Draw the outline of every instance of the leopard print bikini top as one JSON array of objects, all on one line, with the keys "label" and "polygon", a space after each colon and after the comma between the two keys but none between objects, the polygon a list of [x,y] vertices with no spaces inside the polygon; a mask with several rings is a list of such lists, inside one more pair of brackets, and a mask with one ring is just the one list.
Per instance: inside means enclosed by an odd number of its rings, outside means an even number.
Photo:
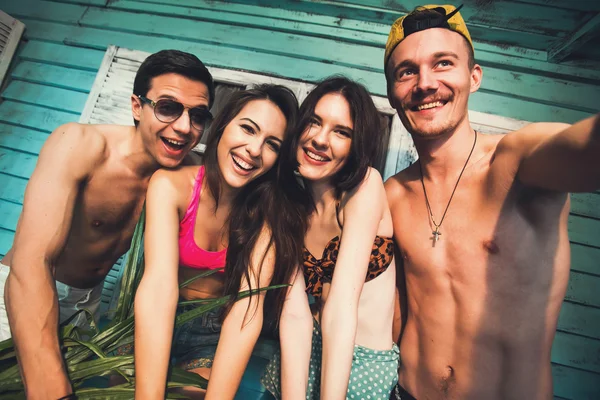
[{"label": "leopard print bikini top", "polygon": [[[325,248],[321,259],[315,258],[305,246],[303,249],[303,269],[306,282],[306,291],[315,297],[320,299],[322,292],[323,284],[331,282],[339,251],[340,241],[340,236],[336,236],[328,242]],[[374,279],[386,271],[392,260],[394,255],[393,242],[392,238],[376,236],[371,253],[365,283]]]}]

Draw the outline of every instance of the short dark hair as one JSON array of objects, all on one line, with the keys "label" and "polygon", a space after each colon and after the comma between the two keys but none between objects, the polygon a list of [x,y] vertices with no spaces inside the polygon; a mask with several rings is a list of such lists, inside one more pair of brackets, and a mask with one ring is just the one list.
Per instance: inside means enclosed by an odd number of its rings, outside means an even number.
[{"label": "short dark hair", "polygon": [[300,138],[308,126],[314,115],[316,106],[320,99],[329,93],[337,93],[342,95],[348,103],[353,123],[353,131],[351,143],[350,154],[346,162],[339,172],[331,179],[336,191],[336,197],[340,197],[343,192],[356,188],[364,179],[369,167],[373,165],[384,144],[384,132],[378,112],[368,91],[363,85],[342,76],[333,76],[322,81],[310,92],[300,107],[299,123],[292,139],[290,153],[282,156],[282,162],[291,162],[294,169],[298,167],[297,154]]},{"label": "short dark hair", "polygon": [[[151,87],[152,79],[158,76],[169,73],[174,73],[185,77],[192,80],[204,83],[207,87],[209,92],[209,109],[214,102],[215,92],[213,77],[201,60],[193,54],[176,50],[162,50],[147,57],[140,66],[136,74],[133,87],[133,94],[141,96],[146,96]],[[138,126],[138,121],[134,119],[135,126]]]},{"label": "short dark hair", "polygon": [[[288,137],[292,129],[295,127],[298,113],[298,102],[294,93],[286,87],[281,85],[267,84],[262,84],[250,89],[234,92],[211,124],[208,133],[205,153],[204,154],[204,164],[206,167],[206,176],[208,187],[216,202],[216,209],[220,195],[220,188],[221,174],[218,166],[217,151],[217,147],[226,127],[239,113],[246,105],[252,101],[259,100],[268,100],[281,110],[286,119],[286,130],[283,137]],[[277,170],[277,166],[280,158],[278,156],[278,160],[272,169],[273,171]]]}]

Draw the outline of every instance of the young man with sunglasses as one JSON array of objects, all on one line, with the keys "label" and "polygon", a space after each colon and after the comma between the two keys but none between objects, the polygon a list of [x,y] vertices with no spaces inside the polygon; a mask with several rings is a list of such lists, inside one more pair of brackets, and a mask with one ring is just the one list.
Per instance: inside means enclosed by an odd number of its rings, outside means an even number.
[{"label": "young man with sunglasses", "polygon": [[570,263],[567,224],[569,209],[568,192],[591,191],[600,188],[600,118],[596,116],[570,126],[556,123],[536,123],[506,135],[484,135],[471,128],[468,116],[468,97],[480,87],[483,69],[474,62],[473,46],[465,22],[453,6],[423,6],[393,23],[386,47],[384,64],[388,86],[388,98],[414,140],[419,160],[387,181],[386,186],[399,253],[400,276],[405,278],[405,323],[400,342],[401,363],[397,395],[402,399],[551,399],[553,395],[550,354],[560,309],[568,282]]},{"label": "young man with sunglasses", "polygon": [[214,86],[211,74],[197,57],[180,51],[166,50],[151,55],[141,65],[135,78],[131,104],[135,126],[67,124],[56,129],[49,137],[40,153],[37,165],[26,189],[22,214],[19,220],[13,245],[0,264],[0,289],[4,288],[5,309],[0,299],[0,333],[2,340],[13,335],[28,399],[57,399],[72,393],[61,354],[58,337],[58,324],[77,314],[71,322],[84,327],[87,321],[86,315],[77,311],[87,309],[93,313],[98,309],[104,278],[118,258],[127,251],[144,202],[148,182],[152,174],[161,167],[172,168],[190,160],[188,154],[199,141],[211,116],[209,109],[214,100]]}]

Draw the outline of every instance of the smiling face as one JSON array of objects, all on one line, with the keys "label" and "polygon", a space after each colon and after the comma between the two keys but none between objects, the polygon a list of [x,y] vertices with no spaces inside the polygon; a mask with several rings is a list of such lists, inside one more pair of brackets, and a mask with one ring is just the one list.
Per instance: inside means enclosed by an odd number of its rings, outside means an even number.
[{"label": "smiling face", "polygon": [[353,131],[354,127],[350,107],[344,96],[338,93],[328,93],[317,102],[312,119],[300,137],[297,154],[298,170],[305,179],[316,182],[329,182],[333,176],[342,169],[350,155]]},{"label": "smiling face", "polygon": [[453,132],[467,117],[469,94],[478,90],[481,80],[482,72],[478,64],[469,69],[469,45],[461,35],[444,28],[433,28],[408,35],[394,50],[387,65],[388,95],[391,104],[396,110],[405,127],[414,136],[425,139],[440,137]]},{"label": "smiling face", "polygon": [[275,104],[268,100],[253,100],[246,104],[225,128],[217,146],[217,157],[219,169],[222,176],[224,185],[232,189],[238,189],[270,170],[277,160],[284,137],[287,122],[283,113]]},{"label": "smiling face", "polygon": [[[163,123],[156,118],[153,107],[148,104],[143,104],[139,98],[132,96],[132,109],[134,118],[139,122],[137,129],[140,134],[144,148],[162,167],[172,168],[180,164],[192,148],[196,146],[200,139],[204,130],[195,128],[191,125],[187,109],[176,121],[169,123]],[[188,108],[199,107],[209,107],[209,92],[207,87],[204,83],[189,79],[179,74],[167,73],[153,78],[148,92],[145,97],[156,102],[161,99],[168,99],[178,101]]]}]

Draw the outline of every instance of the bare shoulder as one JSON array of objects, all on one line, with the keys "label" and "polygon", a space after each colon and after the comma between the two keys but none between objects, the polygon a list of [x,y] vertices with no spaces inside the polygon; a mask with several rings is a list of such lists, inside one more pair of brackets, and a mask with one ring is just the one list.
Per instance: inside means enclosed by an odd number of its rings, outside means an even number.
[{"label": "bare shoulder", "polygon": [[376,169],[369,167],[364,179],[356,188],[343,194],[341,201],[342,205],[350,203],[354,201],[364,202],[365,201],[376,201],[384,194],[384,189],[383,180],[380,173]]},{"label": "bare shoulder", "polygon": [[176,168],[170,169],[163,168],[156,171],[152,176],[150,180],[150,185],[155,186],[159,186],[164,189],[180,191],[184,191],[194,185],[195,178],[199,170],[200,166],[193,166],[180,166]]},{"label": "bare shoulder", "polygon": [[59,174],[65,174],[73,177],[77,179],[81,179],[93,172],[93,170],[107,159],[107,143],[105,137],[99,134],[92,128],[88,125],[75,123],[69,123],[60,126],[51,133],[40,152],[39,158],[38,167],[43,169],[47,166]]},{"label": "bare shoulder", "polygon": [[103,152],[107,144],[105,136],[99,133],[95,126],[76,123],[67,123],[56,128],[49,137],[46,143],[48,145],[57,145],[72,148],[73,151],[78,153],[82,152],[87,155]]},{"label": "bare shoulder", "polygon": [[384,185],[388,201],[391,205],[398,198],[405,194],[409,190],[411,190],[412,185],[419,181],[420,177],[418,165],[416,162],[387,179]]}]

